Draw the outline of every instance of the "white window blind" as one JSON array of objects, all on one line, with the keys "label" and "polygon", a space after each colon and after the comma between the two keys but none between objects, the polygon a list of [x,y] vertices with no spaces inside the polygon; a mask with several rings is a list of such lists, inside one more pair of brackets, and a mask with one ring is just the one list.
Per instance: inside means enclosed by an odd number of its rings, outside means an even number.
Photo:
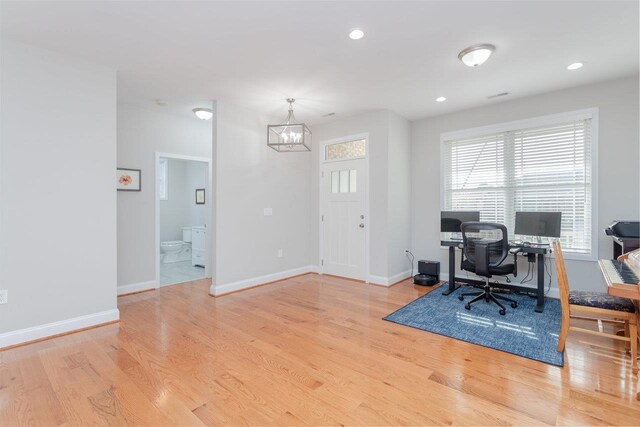
[{"label": "white window blind", "polygon": [[453,138],[443,140],[444,210],[476,210],[481,212],[481,220],[502,223],[507,226],[510,236],[514,236],[515,211],[562,211],[561,242],[565,251],[588,255],[592,254],[592,187],[591,118],[567,120],[565,123],[501,131],[479,137],[459,139]]}]

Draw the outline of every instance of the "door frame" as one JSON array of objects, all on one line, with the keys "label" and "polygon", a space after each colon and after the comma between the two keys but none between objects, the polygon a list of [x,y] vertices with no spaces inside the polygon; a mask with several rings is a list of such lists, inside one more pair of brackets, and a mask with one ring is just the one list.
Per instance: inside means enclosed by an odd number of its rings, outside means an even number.
[{"label": "door frame", "polygon": [[[207,182],[210,194],[212,190],[212,158],[193,156],[162,152],[155,152],[155,160],[154,164],[155,172],[155,181],[154,185],[155,189],[155,257],[155,288],[159,290],[160,286],[160,188],[159,183],[160,161],[161,158],[191,161],[202,162],[208,164],[208,171]],[[205,257],[208,262],[205,266],[205,278],[212,278],[211,270],[211,263],[212,235],[209,230],[208,223],[210,221],[212,212],[212,201],[209,195],[204,199],[209,201],[206,205],[206,210],[205,217],[207,221],[205,227],[207,236],[205,246]]]},{"label": "door frame", "polygon": [[319,169],[318,174],[319,182],[318,186],[319,196],[318,222],[319,224],[319,246],[318,269],[320,274],[324,274],[323,257],[324,241],[324,223],[322,219],[324,205],[322,168],[324,163],[337,163],[343,160],[327,161],[324,160],[325,148],[327,145],[361,139],[365,139],[365,157],[347,160],[364,160],[364,168],[367,176],[366,189],[364,196],[365,235],[364,272],[364,277],[356,279],[369,283],[370,275],[370,226],[371,222],[370,207],[370,170],[369,163],[370,156],[369,133],[365,132],[321,141],[319,145],[318,163]]}]

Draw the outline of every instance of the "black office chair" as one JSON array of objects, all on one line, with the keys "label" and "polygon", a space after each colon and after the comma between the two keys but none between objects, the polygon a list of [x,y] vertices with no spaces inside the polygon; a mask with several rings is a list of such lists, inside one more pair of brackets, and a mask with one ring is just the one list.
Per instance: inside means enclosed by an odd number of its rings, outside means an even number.
[{"label": "black office chair", "polygon": [[513,274],[516,268],[514,264],[502,264],[509,254],[509,247],[507,230],[505,226],[501,224],[478,222],[467,222],[460,224],[463,238],[463,255],[466,259],[462,260],[462,269],[476,274],[485,277],[485,284],[482,292],[463,293],[458,297],[462,302],[467,295],[476,297],[464,305],[466,310],[470,310],[472,304],[483,299],[488,303],[492,301],[500,307],[499,313],[505,316],[506,310],[499,300],[510,302],[512,308],[517,308],[517,301],[492,292],[489,280],[493,275],[505,276],[509,274]]}]

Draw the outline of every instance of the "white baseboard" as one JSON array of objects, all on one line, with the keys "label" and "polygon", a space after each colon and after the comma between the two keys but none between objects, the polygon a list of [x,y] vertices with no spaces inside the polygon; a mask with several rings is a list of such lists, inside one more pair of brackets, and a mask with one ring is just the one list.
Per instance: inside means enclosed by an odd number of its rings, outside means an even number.
[{"label": "white baseboard", "polygon": [[154,280],[151,281],[143,282],[126,285],[120,286],[117,287],[117,295],[121,295],[153,289],[157,289],[157,282]]},{"label": "white baseboard", "polygon": [[373,284],[385,286],[390,286],[401,281],[410,277],[411,275],[411,270],[406,270],[406,271],[399,273],[389,277],[370,275],[368,277],[368,282]]},{"label": "white baseboard", "polygon": [[290,277],[313,272],[316,272],[320,269],[316,266],[305,266],[299,268],[288,270],[266,275],[243,280],[221,285],[212,284],[210,290],[211,295],[217,296],[249,288],[268,283],[283,280]]},{"label": "white baseboard", "polygon": [[119,320],[119,309],[113,309],[105,311],[77,317],[56,322],[36,326],[0,334],[0,348],[11,346],[41,339],[90,327]]}]

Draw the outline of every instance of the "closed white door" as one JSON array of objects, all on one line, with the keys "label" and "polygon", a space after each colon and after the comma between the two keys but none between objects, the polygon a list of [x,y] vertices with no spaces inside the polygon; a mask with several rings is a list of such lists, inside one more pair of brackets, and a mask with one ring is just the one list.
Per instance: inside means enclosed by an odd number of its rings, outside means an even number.
[{"label": "closed white door", "polygon": [[361,280],[366,280],[366,232],[368,225],[365,209],[366,197],[366,189],[368,182],[366,163],[364,158],[359,159],[323,162],[321,166],[321,225],[322,231],[321,254],[322,273],[331,274]]}]

